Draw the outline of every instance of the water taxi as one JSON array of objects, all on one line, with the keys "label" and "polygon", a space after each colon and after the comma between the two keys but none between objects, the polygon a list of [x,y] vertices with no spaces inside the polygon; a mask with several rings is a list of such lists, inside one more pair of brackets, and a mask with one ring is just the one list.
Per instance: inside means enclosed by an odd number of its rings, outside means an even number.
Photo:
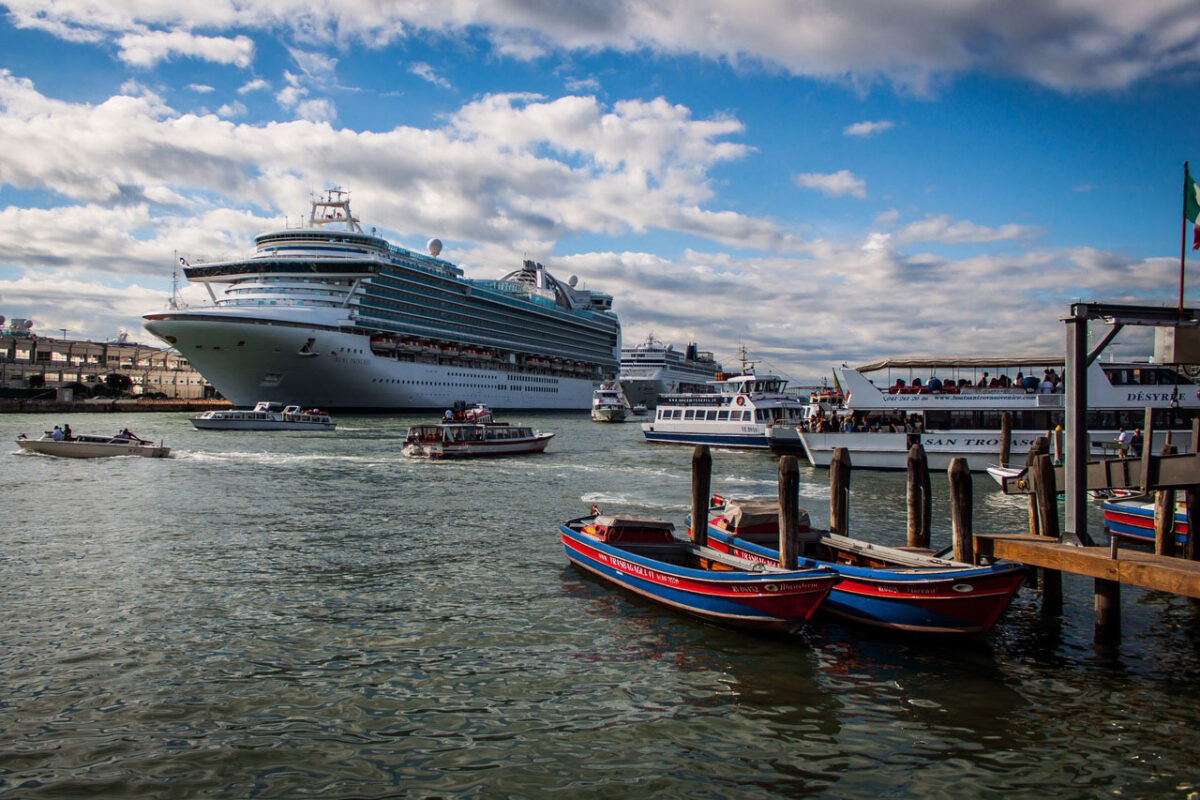
[{"label": "water taxi", "polygon": [[65,458],[102,458],[120,456],[137,456],[163,458],[169,455],[171,449],[160,443],[156,445],[151,441],[142,439],[125,429],[119,434],[112,436],[85,434],[74,435],[69,438],[56,439],[51,432],[47,432],[39,439],[29,439],[22,434],[16,441],[21,450]]},{"label": "water taxi", "polygon": [[334,430],[336,426],[329,414],[319,410],[302,410],[300,406],[265,401],[261,401],[251,409],[232,409],[210,410],[190,419],[196,430]]}]

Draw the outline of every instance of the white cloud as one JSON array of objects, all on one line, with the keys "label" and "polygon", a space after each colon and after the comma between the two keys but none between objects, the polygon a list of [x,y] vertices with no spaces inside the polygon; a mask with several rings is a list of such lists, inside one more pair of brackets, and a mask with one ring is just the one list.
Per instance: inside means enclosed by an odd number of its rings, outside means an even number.
[{"label": "white cloud", "polygon": [[409,72],[414,75],[436,86],[447,89],[451,88],[450,82],[437,74],[429,64],[421,62],[412,64],[409,68]]},{"label": "white cloud", "polygon": [[930,241],[951,244],[974,244],[1033,238],[1039,233],[1038,228],[1013,224],[1006,224],[996,228],[992,228],[967,221],[952,221],[949,215],[936,215],[905,226],[897,235],[902,242]]},{"label": "white cloud", "polygon": [[270,90],[270,84],[265,80],[260,78],[252,80],[244,84],[237,90],[239,94],[245,94],[256,91]]},{"label": "white cloud", "polygon": [[209,85],[192,83],[187,85],[187,88],[192,91],[201,94],[206,94],[214,92],[215,88]]},{"label": "white cloud", "polygon": [[[937,214],[892,231],[900,216],[889,210],[875,218],[882,230],[849,231],[843,239],[808,240],[787,225],[723,208],[712,176],[729,162],[749,156],[740,121],[726,116],[696,119],[689,108],[660,99],[602,103],[594,97],[487,96],[465,105],[434,127],[357,131],[303,118],[315,101],[296,78],[288,99],[301,119],[254,125],[176,111],[142,88],[92,104],[46,98],[31,83],[0,70],[0,172],[9,186],[69,198],[60,209],[0,209],[0,269],[12,278],[0,282],[6,315],[35,317],[44,327],[75,327],[92,314],[101,337],[120,327],[138,331],[138,317],[164,303],[175,249],[192,259],[246,253],[254,235],[304,211],[309,189],[337,183],[350,189],[363,221],[398,243],[416,246],[435,234],[448,243],[448,254],[475,277],[497,277],[524,252],[615,296],[628,339],[643,337],[652,328],[663,338],[684,342],[704,319],[702,347],[745,341],[756,356],[800,378],[824,373],[831,363],[918,351],[975,351],[982,331],[1021,329],[1029,349],[1061,347],[1060,317],[1071,297],[1157,298],[1176,276],[1177,260],[1138,259],[1091,249],[1034,249],[1035,229],[1018,225],[986,226]],[[565,243],[589,235],[623,234],[654,229],[696,237],[696,248],[673,259],[640,252],[563,252]],[[910,252],[913,242],[1022,242],[1002,253],[958,258]],[[846,171],[837,191],[854,193],[858,179]],[[68,293],[91,305],[61,309]],[[808,331],[799,350],[794,331]]]},{"label": "white cloud", "polygon": [[839,196],[850,195],[863,199],[866,195],[866,188],[865,181],[855,176],[849,171],[844,169],[834,173],[827,174],[817,173],[804,173],[793,176],[793,182],[798,186],[817,190],[829,196]]},{"label": "white cloud", "polygon": [[230,118],[245,116],[248,110],[244,103],[238,101],[224,104],[218,108],[216,113],[221,117]]},{"label": "white cloud", "polygon": [[118,37],[119,57],[126,63],[140,67],[149,67],[178,55],[246,68],[253,62],[254,43],[248,36],[238,36],[233,38],[201,36],[182,31],[153,31],[142,33],[128,33]]},{"label": "white cloud", "polygon": [[287,85],[276,94],[276,99],[280,106],[295,113],[298,119],[314,122],[329,122],[336,118],[336,110],[332,101],[326,98],[308,98],[309,89],[301,83],[301,77],[286,71],[284,76]]},{"label": "white cloud", "polygon": [[849,125],[842,130],[844,134],[850,136],[867,137],[883,132],[892,128],[895,124],[890,121],[863,121]]},{"label": "white cloud", "polygon": [[[243,0],[237,3],[105,2],[98,0],[9,0],[6,5],[15,26],[42,30],[66,40],[100,42],[130,37],[126,54],[133,64],[164,58],[171,52],[242,65],[248,56],[236,40],[194,36],[190,31],[258,31],[317,46],[382,46],[407,36],[454,35],[467,30],[479,31],[501,56],[531,61],[555,50],[586,52],[601,50],[696,56],[746,67],[757,65],[794,74],[862,85],[885,81],[920,93],[959,73],[982,70],[1019,76],[1059,90],[1126,88],[1149,76],[1195,70],[1200,61],[1200,20],[1192,0],[1129,3],[1125,0],[1066,0],[1022,5],[1020,13],[998,13],[993,0],[965,0],[949,5],[939,0],[919,0],[901,5],[817,0],[799,6],[791,0],[758,0],[752,14],[723,0],[624,0],[567,5],[548,15],[543,3],[480,3],[469,0],[385,4],[364,0],[315,5],[307,0]],[[163,35],[185,36],[179,46],[163,42]]]}]

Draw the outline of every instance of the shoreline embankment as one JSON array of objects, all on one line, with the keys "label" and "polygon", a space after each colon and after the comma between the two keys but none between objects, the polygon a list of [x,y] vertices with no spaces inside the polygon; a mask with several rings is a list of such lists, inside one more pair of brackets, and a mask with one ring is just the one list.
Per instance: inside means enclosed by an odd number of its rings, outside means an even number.
[{"label": "shoreline embankment", "polygon": [[66,402],[54,400],[7,398],[1,398],[0,403],[0,413],[131,413],[154,412],[199,412],[210,409],[233,408],[232,403],[226,400],[180,400],[94,399]]}]

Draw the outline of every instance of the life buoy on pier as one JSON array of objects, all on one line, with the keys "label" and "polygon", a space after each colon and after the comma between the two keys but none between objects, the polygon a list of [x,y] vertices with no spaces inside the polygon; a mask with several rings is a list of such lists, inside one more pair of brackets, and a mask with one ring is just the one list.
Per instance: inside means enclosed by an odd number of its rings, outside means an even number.
[{"label": "life buoy on pier", "polygon": [[744,404],[745,400],[745,397],[738,395],[735,400],[736,404],[740,406]]}]

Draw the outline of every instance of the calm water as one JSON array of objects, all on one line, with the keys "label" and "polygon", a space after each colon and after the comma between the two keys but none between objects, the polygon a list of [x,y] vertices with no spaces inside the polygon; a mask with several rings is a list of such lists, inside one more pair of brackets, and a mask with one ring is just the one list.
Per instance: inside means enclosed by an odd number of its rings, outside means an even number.
[{"label": "calm water", "polygon": [[[810,795],[837,797],[1192,796],[1199,791],[1200,611],[1187,600],[1125,588],[1123,598],[1124,640],[1110,649],[1093,645],[1090,581],[1067,578],[1064,618],[1042,620],[1036,593],[1024,591],[990,637],[973,644],[895,638],[821,619],[796,639],[753,637],[696,623],[607,588],[568,566],[557,538],[557,522],[586,512],[591,503],[681,520],[688,507],[691,449],[644,444],[637,424],[598,425],[581,415],[504,415],[559,432],[544,456],[466,463],[427,463],[399,455],[404,426],[418,418],[342,418],[335,434],[197,432],[181,413],[72,416],[0,415],[5,483],[0,571],[0,797],[221,797],[762,797]],[[114,432],[124,425],[173,446],[174,458],[71,461],[19,454],[12,440],[67,420],[77,432]],[[858,473],[852,483],[851,526],[857,534],[894,544],[903,540],[903,475]],[[713,490],[740,497],[773,495],[777,464],[769,455],[716,451]],[[976,475],[976,530],[1018,530],[1025,508]],[[828,517],[827,475],[802,468],[802,498],[817,523]],[[935,547],[950,542],[945,478],[935,475]]]}]

